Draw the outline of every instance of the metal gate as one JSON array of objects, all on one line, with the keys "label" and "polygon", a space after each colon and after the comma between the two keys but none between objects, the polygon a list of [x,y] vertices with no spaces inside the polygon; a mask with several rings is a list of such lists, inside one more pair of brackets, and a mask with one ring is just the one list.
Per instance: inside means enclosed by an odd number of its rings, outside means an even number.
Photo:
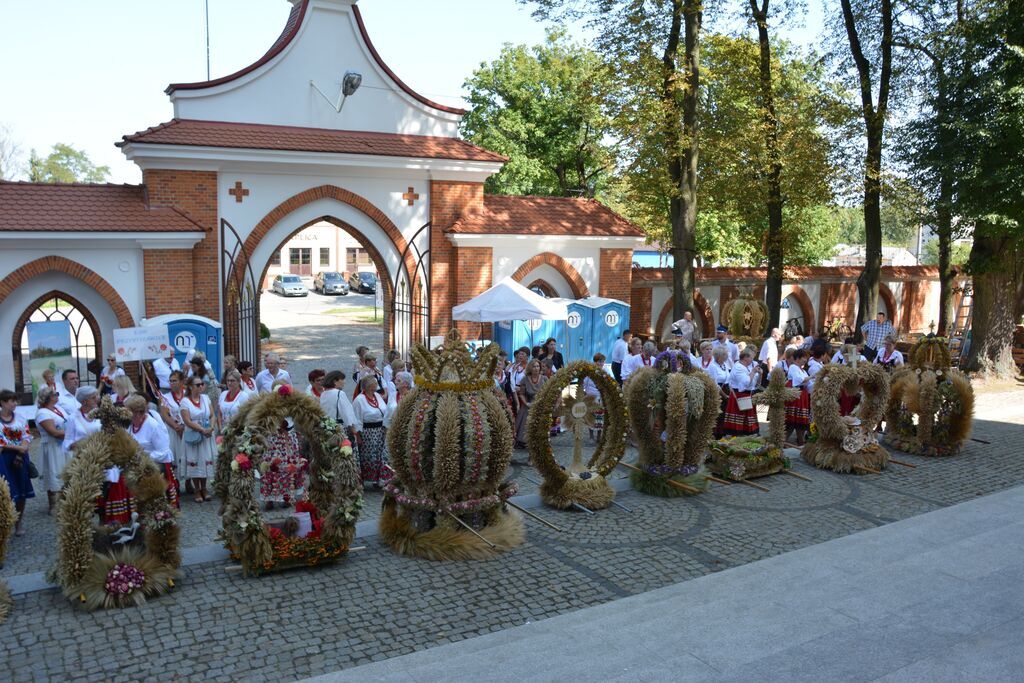
[{"label": "metal gate", "polygon": [[[427,222],[413,234],[401,256],[392,288],[392,317],[394,328],[393,340],[395,348],[406,358],[412,344],[419,343],[427,345],[429,340],[430,324],[430,278],[428,273],[430,248],[429,241],[431,223]],[[429,246],[422,252],[415,242],[426,231]],[[415,265],[412,273],[407,273],[406,258],[410,253],[412,249]]]},{"label": "metal gate", "polygon": [[222,289],[224,345],[225,353],[233,355],[239,360],[248,360],[258,367],[259,327],[258,307],[260,287],[252,268],[251,257],[238,233],[228,221],[221,219],[220,228],[220,243],[222,247]]}]

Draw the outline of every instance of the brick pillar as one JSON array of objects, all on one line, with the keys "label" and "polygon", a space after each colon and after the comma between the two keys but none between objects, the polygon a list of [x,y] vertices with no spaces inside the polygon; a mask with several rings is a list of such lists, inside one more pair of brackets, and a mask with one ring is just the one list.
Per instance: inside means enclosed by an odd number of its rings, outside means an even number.
[{"label": "brick pillar", "polygon": [[180,313],[182,309],[182,301],[194,301],[193,272],[193,249],[172,249],[168,250],[144,250],[145,316],[149,318],[168,313]]},{"label": "brick pillar", "polygon": [[[175,207],[201,226],[207,236],[192,248],[191,289],[191,310],[184,310],[189,308],[188,299],[182,296],[176,304],[178,309],[164,312],[189,312],[220,321],[220,283],[218,270],[219,254],[218,205],[217,200],[217,172],[155,169],[144,171],[143,178],[149,205]],[[173,276],[157,257],[145,260],[147,267],[151,262],[164,277]],[[151,275],[147,268],[145,276],[148,284]],[[148,310],[148,297],[147,293],[147,315],[155,315]]]},{"label": "brick pillar", "polygon": [[430,248],[431,316],[430,335],[445,335],[451,325],[451,309],[456,303],[457,266],[456,249],[444,232],[464,213],[483,209],[483,183],[448,181],[430,181],[430,213],[431,225]]},{"label": "brick pillar", "polygon": [[631,308],[630,315],[630,328],[636,336],[651,337],[653,333],[651,326],[652,309],[652,290],[648,287],[636,287],[631,290],[630,304]]},{"label": "brick pillar", "polygon": [[[493,251],[491,247],[459,247],[455,249],[456,259],[456,265],[455,290],[460,301],[466,301],[480,294],[492,286],[493,282]],[[486,323],[457,322],[456,326],[465,338],[476,338],[491,339],[492,324]]]},{"label": "brick pillar", "polygon": [[632,288],[632,249],[601,249],[599,267],[599,296],[629,302]]}]

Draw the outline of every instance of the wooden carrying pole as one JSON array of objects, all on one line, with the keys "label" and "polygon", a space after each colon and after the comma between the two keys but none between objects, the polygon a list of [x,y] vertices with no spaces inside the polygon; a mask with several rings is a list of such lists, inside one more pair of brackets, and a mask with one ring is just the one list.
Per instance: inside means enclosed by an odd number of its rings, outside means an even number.
[{"label": "wooden carrying pole", "polygon": [[788,469],[783,469],[782,472],[791,476],[799,478],[806,481],[812,482],[813,479]]},{"label": "wooden carrying pole", "polygon": [[[665,477],[665,483],[670,486],[688,493],[697,494],[701,493],[700,489],[683,483],[674,481]],[[643,470],[631,464],[619,461],[618,465],[628,468],[637,472],[643,473]]]}]

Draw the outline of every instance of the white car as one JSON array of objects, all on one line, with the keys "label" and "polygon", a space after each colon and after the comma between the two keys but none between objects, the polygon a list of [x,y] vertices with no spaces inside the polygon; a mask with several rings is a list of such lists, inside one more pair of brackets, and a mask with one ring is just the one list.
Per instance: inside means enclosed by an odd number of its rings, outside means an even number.
[{"label": "white car", "polygon": [[274,279],[272,285],[272,291],[282,296],[308,296],[308,290],[299,275],[277,275]]}]

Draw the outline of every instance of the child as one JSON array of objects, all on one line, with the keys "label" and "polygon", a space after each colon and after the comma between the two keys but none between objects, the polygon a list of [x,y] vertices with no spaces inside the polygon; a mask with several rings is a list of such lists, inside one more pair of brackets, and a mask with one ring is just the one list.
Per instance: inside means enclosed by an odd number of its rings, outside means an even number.
[{"label": "child", "polygon": [[[589,429],[590,438],[598,442],[602,436],[604,420],[604,413],[603,408],[598,408],[594,413],[594,426]],[[585,377],[583,383],[584,394],[594,397],[599,406],[601,405],[601,396],[595,382],[591,378]],[[593,357],[594,364],[603,371],[606,358],[604,354],[597,352]]]}]

